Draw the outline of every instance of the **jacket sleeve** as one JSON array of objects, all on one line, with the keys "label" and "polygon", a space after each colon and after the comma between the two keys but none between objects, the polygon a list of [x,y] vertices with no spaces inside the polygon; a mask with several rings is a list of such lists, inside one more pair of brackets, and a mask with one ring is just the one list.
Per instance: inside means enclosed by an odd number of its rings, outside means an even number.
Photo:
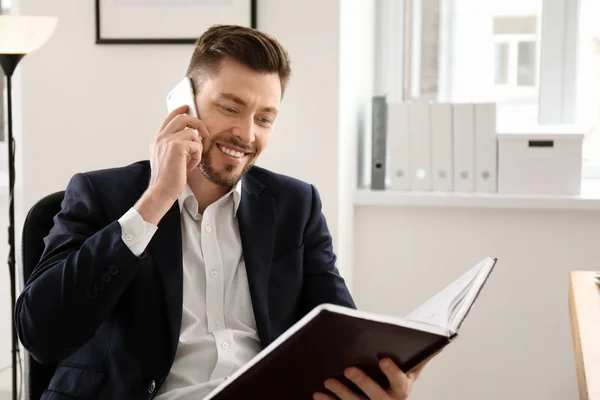
[{"label": "jacket sleeve", "polygon": [[348,289],[336,266],[336,256],[333,251],[332,239],[322,209],[321,199],[316,188],[311,185],[312,195],[312,200],[310,216],[304,235],[304,283],[303,287],[304,313],[307,313],[320,304],[329,303],[352,308],[357,308]]},{"label": "jacket sleeve", "polygon": [[15,312],[16,330],[23,345],[38,362],[52,364],[56,363],[70,355],[93,336],[100,324],[108,317],[145,258],[146,252],[136,257],[126,245],[121,236],[121,226],[117,220],[109,221],[88,177],[83,174],[77,174],[70,181],[59,213],[54,219],[54,225],[45,241],[45,249],[39,262],[16,302]]}]

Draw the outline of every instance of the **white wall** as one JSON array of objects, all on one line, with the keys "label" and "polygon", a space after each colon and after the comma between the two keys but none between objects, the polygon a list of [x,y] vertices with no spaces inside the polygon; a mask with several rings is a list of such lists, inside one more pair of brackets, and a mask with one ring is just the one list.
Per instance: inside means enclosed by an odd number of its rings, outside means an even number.
[{"label": "white wall", "polygon": [[63,189],[72,175],[81,171],[122,165],[148,158],[148,145],[165,115],[165,93],[184,75],[192,45],[166,46],[99,46],[94,44],[94,5],[92,1],[48,2],[43,0],[20,0],[20,14],[53,15],[60,17],[55,34],[45,46],[25,58],[21,66],[22,80],[22,136],[21,140],[23,169],[24,207],[28,208],[39,198],[50,192]]},{"label": "white wall", "polygon": [[374,90],[375,30],[375,3],[371,1],[357,0],[343,0],[341,4],[340,49],[340,70],[339,75],[340,95],[339,130],[337,151],[339,155],[338,164],[337,190],[339,194],[338,207],[338,230],[336,238],[340,267],[351,290],[354,286],[353,272],[354,234],[354,216],[353,195],[358,181],[359,169],[358,143],[368,139],[371,125],[371,100]]},{"label": "white wall", "polygon": [[355,268],[354,275],[356,300],[362,309],[399,316],[405,315],[458,276],[463,271],[486,256],[498,257],[499,262],[480,298],[462,327],[460,337],[429,365],[415,389],[413,400],[457,399],[466,400],[540,399],[559,400],[578,398],[568,312],[568,274],[570,270],[598,270],[598,239],[600,235],[600,212],[478,210],[465,210],[444,208],[360,207],[356,209],[355,231]]}]

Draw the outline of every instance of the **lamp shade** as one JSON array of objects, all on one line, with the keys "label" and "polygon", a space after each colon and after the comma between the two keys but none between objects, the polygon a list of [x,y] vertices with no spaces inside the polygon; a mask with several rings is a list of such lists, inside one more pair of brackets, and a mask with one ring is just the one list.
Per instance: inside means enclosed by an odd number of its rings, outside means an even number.
[{"label": "lamp shade", "polygon": [[34,16],[12,16],[6,15],[0,17],[0,54],[27,54],[32,52],[41,47],[52,35],[56,27],[58,21],[57,17]]}]

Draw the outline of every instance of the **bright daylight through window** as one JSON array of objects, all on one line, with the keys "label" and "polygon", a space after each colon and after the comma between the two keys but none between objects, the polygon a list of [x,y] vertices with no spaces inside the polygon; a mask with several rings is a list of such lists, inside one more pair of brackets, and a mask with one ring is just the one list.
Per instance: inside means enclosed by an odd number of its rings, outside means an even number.
[{"label": "bright daylight through window", "polygon": [[413,0],[413,14],[412,23],[417,35],[412,39],[410,92],[413,99],[417,98],[453,102],[496,102],[498,126],[500,130],[508,126],[552,123],[578,123],[586,127],[583,154],[583,179],[600,179],[600,22],[600,0],[572,0],[496,0]]}]

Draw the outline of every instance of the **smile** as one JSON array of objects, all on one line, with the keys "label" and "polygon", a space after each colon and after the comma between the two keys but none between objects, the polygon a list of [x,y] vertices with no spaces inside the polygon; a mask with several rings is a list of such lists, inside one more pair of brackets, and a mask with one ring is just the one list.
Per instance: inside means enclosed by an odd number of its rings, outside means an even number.
[{"label": "smile", "polygon": [[236,158],[240,158],[244,156],[246,154],[243,152],[241,152],[224,146],[219,144],[217,144],[216,147],[224,153],[228,155]]}]

